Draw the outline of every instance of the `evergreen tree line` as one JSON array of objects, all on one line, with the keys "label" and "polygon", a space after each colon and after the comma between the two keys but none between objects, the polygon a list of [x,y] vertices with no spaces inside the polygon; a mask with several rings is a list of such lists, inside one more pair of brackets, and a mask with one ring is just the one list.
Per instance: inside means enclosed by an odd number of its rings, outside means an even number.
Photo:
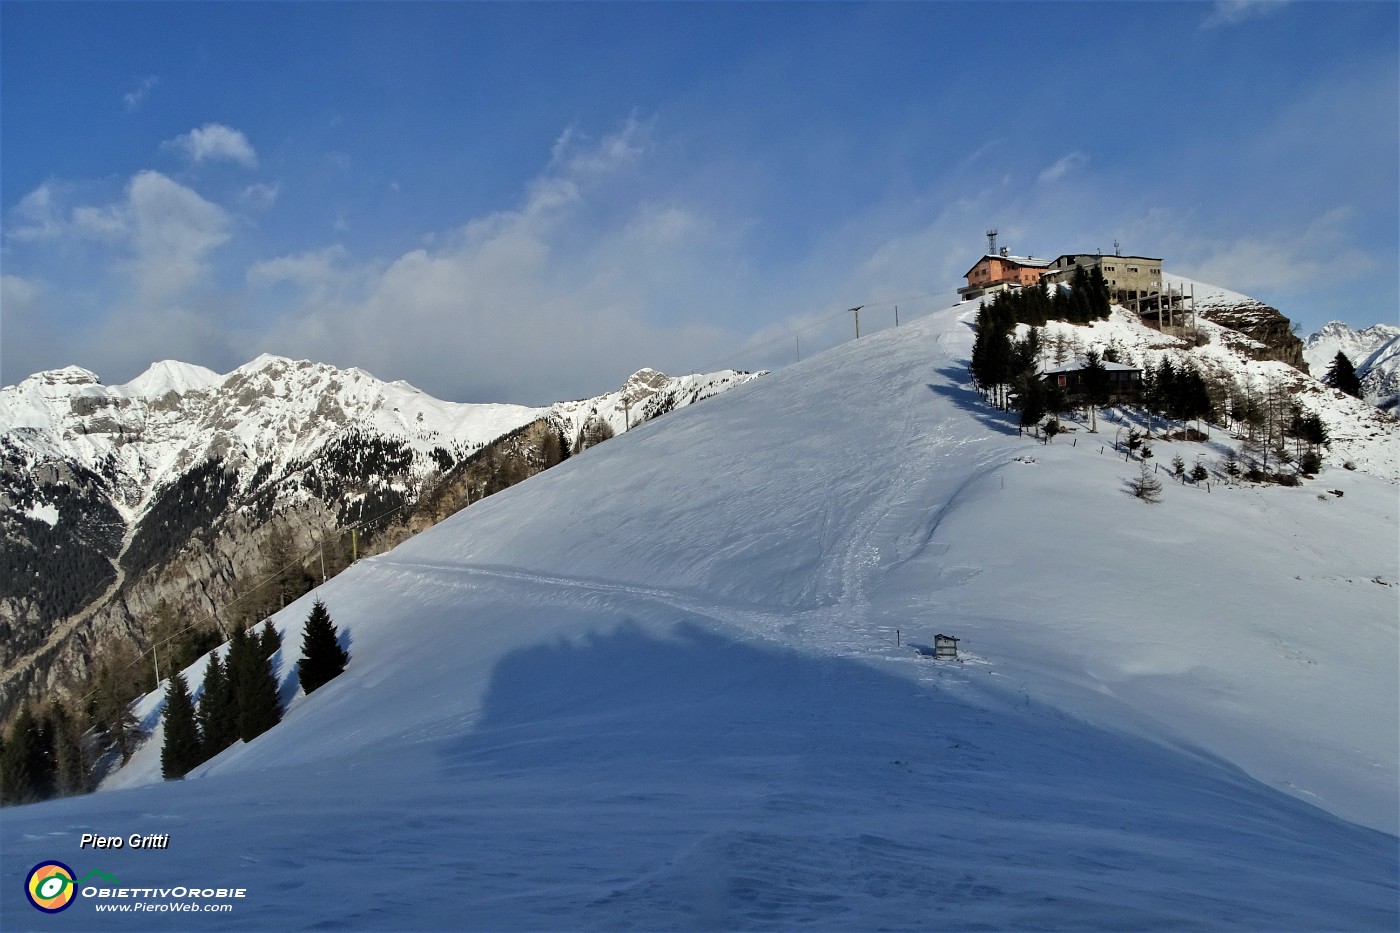
[{"label": "evergreen tree line", "polygon": [[88,790],[88,771],[82,746],[82,730],[77,720],[61,705],[54,703],[38,711],[26,704],[11,724],[10,730],[0,743],[0,805],[23,804],[53,797],[83,793]]},{"label": "evergreen tree line", "polygon": [[[239,629],[231,639],[224,660],[217,654],[210,655],[197,705],[191,698],[187,684],[178,672],[170,677],[165,714],[165,740],[162,749],[162,775],[167,779],[178,779],[240,740],[248,743],[280,722],[282,714],[272,660],[281,646],[281,639],[269,619],[258,633]],[[308,695],[344,671],[350,656],[339,646],[337,631],[323,602],[316,600],[304,626],[301,658],[298,664],[300,684]]]},{"label": "evergreen tree line", "polygon": [[1145,368],[1143,372],[1142,404],[1147,411],[1174,421],[1212,420],[1215,412],[1207,382],[1196,369],[1186,364],[1177,365],[1169,358],[1163,357],[1155,368]]},{"label": "evergreen tree line", "polygon": [[1017,323],[1004,309],[984,304],[978,313],[970,369],[974,386],[995,406],[1004,410],[1009,407],[1013,394],[1024,397],[1026,393],[1036,391],[1031,383],[1040,384],[1037,372],[1041,346],[1040,331],[1033,326],[1021,340],[1011,336]]},{"label": "evergreen tree line", "polygon": [[990,312],[993,320],[1010,326],[1019,323],[1039,327],[1052,320],[1074,323],[1086,323],[1108,318],[1111,302],[1111,295],[1106,281],[1097,267],[1087,273],[1083,267],[1076,267],[1069,289],[1057,287],[1053,289],[1043,283],[999,292],[981,306]]}]

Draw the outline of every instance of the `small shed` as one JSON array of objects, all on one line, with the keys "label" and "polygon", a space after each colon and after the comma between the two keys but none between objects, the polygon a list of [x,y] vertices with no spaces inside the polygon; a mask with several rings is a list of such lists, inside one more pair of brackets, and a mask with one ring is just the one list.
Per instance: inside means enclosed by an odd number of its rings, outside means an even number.
[{"label": "small shed", "polygon": [[951,659],[955,660],[958,658],[957,649],[958,638],[941,634],[935,635],[934,654],[935,659]]}]

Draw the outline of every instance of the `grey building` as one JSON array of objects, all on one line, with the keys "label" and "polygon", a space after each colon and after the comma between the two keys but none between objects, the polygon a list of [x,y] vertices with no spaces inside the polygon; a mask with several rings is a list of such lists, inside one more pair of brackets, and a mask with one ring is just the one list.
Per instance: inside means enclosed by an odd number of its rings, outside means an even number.
[{"label": "grey building", "polygon": [[1087,272],[1096,267],[1100,269],[1114,302],[1120,304],[1158,294],[1162,291],[1162,260],[1158,258],[1131,256],[1092,254],[1064,254],[1051,262],[1043,280],[1050,284],[1069,283],[1077,267],[1082,267]]}]

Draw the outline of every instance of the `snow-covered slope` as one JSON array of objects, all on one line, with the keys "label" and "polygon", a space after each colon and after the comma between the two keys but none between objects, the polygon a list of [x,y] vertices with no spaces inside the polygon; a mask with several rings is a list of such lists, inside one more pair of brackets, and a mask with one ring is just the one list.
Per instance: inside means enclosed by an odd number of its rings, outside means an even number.
[{"label": "snow-covered slope", "polygon": [[[200,928],[470,929],[1393,929],[1397,923],[1397,502],[1394,484],[1372,474],[1327,468],[1318,482],[1293,489],[1167,486],[1162,505],[1146,505],[1123,492],[1135,468],[1111,451],[1113,422],[1039,446],[966,387],[972,311],[965,307],[854,342],[629,433],[480,503],[320,588],[353,656],[347,673],[308,698],[296,691],[295,648],[310,596],[275,616],[286,646],[277,659],[289,705],[283,724],[172,785],[141,786],[159,775],[156,700],[140,709],[157,734],[104,794],[9,811],[0,829],[0,885],[14,891],[37,860],[54,857],[143,886],[176,883],[247,888],[231,914],[200,915]],[[170,832],[169,852],[78,850],[80,832]],[[104,929],[178,929],[189,919],[154,913],[103,918]],[[941,633],[961,637],[962,663],[937,663],[910,650]],[[1157,457],[1215,460],[1220,447],[1158,442]],[[17,897],[0,903],[6,930],[45,922]],[[91,898],[69,911],[73,923],[96,920]]]},{"label": "snow-covered slope", "polygon": [[1343,352],[1351,361],[1361,379],[1364,396],[1373,404],[1392,409],[1400,392],[1400,326],[1380,324],[1357,330],[1341,322],[1333,321],[1323,326],[1321,330],[1306,339],[1304,354],[1313,375],[1320,378],[1325,375],[1338,352]]}]

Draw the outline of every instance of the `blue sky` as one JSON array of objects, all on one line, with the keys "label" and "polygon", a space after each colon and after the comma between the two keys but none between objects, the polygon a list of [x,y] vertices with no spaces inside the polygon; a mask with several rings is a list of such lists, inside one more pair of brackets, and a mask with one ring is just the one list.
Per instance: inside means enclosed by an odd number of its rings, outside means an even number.
[{"label": "blue sky", "polygon": [[994,225],[1013,252],[1046,255],[1100,249],[1163,257],[1165,269],[1264,298],[1310,332],[1332,318],[1358,325],[1397,320],[1400,181],[1400,7],[1393,3],[615,4],[44,4],[0,4],[1,382],[75,362],[118,384],[165,357],[227,371],[263,351],[359,367],[454,400],[540,402],[603,392],[643,365],[678,373],[711,366],[775,367],[847,336],[842,309],[863,303],[862,329],[946,305]]}]

